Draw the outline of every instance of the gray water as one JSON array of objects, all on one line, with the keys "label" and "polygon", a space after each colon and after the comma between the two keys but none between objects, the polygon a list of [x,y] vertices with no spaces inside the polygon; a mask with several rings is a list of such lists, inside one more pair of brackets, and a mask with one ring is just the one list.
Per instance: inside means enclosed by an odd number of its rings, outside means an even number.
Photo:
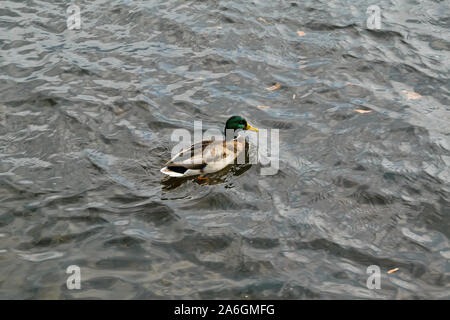
[{"label": "gray water", "polygon": [[[185,299],[412,299],[449,299],[450,161],[450,79],[450,1],[415,0],[367,1],[211,1],[80,0],[81,30],[67,30],[69,0],[0,0],[0,299]],[[164,179],[159,170],[170,157],[174,143],[170,137],[176,127],[192,131],[194,120],[203,122],[204,129],[221,128],[230,115],[243,115],[254,127],[280,130],[280,170],[274,175],[261,176],[259,164],[228,168],[208,181]],[[81,290],[68,290],[66,268],[72,264],[81,267]],[[381,272],[381,289],[370,290],[366,285],[368,266],[377,265]],[[381,29],[369,29],[366,10],[371,5],[380,6]],[[281,87],[275,91],[265,90],[277,82]]]}]

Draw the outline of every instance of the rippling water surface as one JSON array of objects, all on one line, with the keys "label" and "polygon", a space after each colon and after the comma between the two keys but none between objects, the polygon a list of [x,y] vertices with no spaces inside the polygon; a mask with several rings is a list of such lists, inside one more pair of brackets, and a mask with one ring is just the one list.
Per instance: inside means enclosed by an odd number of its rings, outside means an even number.
[{"label": "rippling water surface", "polygon": [[[450,107],[450,35],[449,2],[436,0],[322,1],[214,1],[80,0],[81,30],[67,30],[67,0],[2,0],[0,11],[0,298],[31,299],[117,298],[122,299],[198,298],[353,299],[450,298],[450,245]],[[204,128],[223,128],[226,118],[239,113],[259,128],[280,129],[280,169],[276,175],[260,176],[260,164],[233,168],[203,184],[189,178],[177,183],[164,180],[159,170],[171,155],[173,129],[193,129],[193,120],[202,120]],[[68,290],[66,269],[70,264],[81,267],[81,290]],[[372,264],[381,267],[381,290],[368,290],[366,268]],[[370,30],[366,25],[368,6],[375,4],[381,8],[381,30]],[[277,91],[264,90],[276,83],[282,86]],[[400,268],[390,275],[387,270]]]}]

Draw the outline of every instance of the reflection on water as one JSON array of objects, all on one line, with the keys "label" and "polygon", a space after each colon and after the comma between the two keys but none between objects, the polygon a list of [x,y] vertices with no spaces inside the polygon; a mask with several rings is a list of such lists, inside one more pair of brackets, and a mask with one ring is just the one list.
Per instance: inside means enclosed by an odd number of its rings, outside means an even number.
[{"label": "reflection on water", "polygon": [[[163,1],[80,1],[81,30],[67,30],[67,2],[2,0],[0,20],[0,298],[55,299],[97,298],[108,299],[209,298],[318,298],[448,298],[450,248],[448,239],[450,222],[449,53],[448,1],[378,1],[381,12],[381,30],[369,30],[366,26],[368,1]],[[177,180],[163,177],[159,170],[171,156],[171,132],[178,127],[193,131],[193,120],[202,120],[204,129],[221,128],[230,115],[240,114],[258,128],[280,129],[280,170],[274,175],[260,176],[260,165],[231,166],[201,182],[194,177]],[[81,290],[66,289],[66,268],[72,264],[81,267]],[[368,290],[366,267],[377,264],[381,269],[381,290]],[[277,83],[282,87],[265,90]]]}]

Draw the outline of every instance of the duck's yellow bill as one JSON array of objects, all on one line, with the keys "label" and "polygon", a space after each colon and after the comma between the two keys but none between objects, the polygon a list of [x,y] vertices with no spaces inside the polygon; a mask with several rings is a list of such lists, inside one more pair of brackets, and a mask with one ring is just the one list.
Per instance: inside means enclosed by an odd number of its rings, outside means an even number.
[{"label": "duck's yellow bill", "polygon": [[246,130],[249,130],[258,132],[259,130],[257,128],[253,127],[249,124],[247,122]]}]

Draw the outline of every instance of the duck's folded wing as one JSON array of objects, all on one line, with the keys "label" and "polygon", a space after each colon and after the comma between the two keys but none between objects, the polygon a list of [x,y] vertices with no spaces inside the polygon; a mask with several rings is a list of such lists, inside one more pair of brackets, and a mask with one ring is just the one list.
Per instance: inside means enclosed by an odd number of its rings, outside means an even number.
[{"label": "duck's folded wing", "polygon": [[226,164],[234,161],[237,156],[242,150],[242,145],[238,144],[236,140],[230,141],[216,141],[212,143],[206,147],[203,153],[203,159],[207,164],[216,163]]},{"label": "duck's folded wing", "polygon": [[204,168],[205,162],[203,158],[203,154],[205,150],[211,143],[215,142],[215,140],[204,140],[197,143],[188,148],[183,150],[172,158],[172,159],[165,164],[166,167],[173,166],[182,166],[188,169],[201,169],[202,164]]}]

